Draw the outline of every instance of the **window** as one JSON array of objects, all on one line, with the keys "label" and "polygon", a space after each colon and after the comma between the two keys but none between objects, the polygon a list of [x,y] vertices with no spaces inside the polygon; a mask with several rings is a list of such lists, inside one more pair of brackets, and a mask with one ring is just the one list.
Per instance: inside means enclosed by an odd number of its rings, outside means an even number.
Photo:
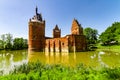
[{"label": "window", "polygon": [[64,43],[62,43],[62,46],[64,46]]}]

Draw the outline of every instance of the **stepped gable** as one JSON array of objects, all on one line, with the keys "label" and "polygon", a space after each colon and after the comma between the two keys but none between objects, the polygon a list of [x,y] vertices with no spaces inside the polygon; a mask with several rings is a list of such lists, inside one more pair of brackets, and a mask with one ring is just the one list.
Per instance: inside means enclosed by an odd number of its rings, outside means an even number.
[{"label": "stepped gable", "polygon": [[79,23],[75,18],[72,23],[71,32],[71,34],[76,35],[83,35],[83,29],[81,25],[80,23],[79,25]]}]

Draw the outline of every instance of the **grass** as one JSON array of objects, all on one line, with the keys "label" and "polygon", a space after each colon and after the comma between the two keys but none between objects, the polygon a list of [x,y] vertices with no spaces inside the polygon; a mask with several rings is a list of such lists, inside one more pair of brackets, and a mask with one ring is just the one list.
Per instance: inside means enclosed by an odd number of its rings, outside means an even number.
[{"label": "grass", "polygon": [[116,45],[106,46],[102,46],[99,44],[97,45],[98,49],[97,50],[109,51],[116,52],[120,52],[120,45]]},{"label": "grass", "polygon": [[120,67],[116,68],[102,68],[98,70],[94,69],[90,67],[86,67],[82,64],[78,65],[77,66],[73,68],[69,67],[65,67],[60,65],[44,65],[40,63],[27,63],[29,64],[24,64],[20,66],[16,66],[14,70],[11,71],[9,75],[0,76],[0,80],[115,80],[120,79]]}]

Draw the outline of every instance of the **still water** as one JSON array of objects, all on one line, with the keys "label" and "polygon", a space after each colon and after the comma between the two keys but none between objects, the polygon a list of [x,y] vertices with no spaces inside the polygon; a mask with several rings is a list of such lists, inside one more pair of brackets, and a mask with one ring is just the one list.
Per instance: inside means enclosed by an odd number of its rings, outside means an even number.
[{"label": "still water", "polygon": [[17,51],[8,51],[0,52],[0,71],[4,70],[4,73],[8,73],[9,70],[14,69],[12,68],[16,65],[20,65],[24,63],[30,62],[34,62],[38,61],[44,64],[61,64],[65,66],[74,66],[78,64],[82,63],[87,66],[90,66],[95,68],[99,68],[104,66],[107,67],[116,67],[120,66],[120,53],[107,51],[102,51],[100,50],[87,52],[71,53],[49,53],[33,52],[29,52],[26,50],[21,50]]},{"label": "still water", "polygon": [[27,54],[28,54],[27,50],[19,50],[15,51],[0,51],[0,76],[2,74],[6,74],[11,70],[13,69],[15,65],[17,66],[18,65],[22,65],[20,64],[27,63],[28,62],[27,58]]}]

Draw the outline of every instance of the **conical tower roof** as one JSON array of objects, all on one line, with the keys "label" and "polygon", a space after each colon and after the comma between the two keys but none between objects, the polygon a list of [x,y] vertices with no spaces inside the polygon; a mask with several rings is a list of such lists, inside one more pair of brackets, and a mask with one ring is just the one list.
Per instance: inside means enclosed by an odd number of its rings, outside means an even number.
[{"label": "conical tower roof", "polygon": [[57,30],[59,30],[58,25],[56,25],[54,29]]}]

